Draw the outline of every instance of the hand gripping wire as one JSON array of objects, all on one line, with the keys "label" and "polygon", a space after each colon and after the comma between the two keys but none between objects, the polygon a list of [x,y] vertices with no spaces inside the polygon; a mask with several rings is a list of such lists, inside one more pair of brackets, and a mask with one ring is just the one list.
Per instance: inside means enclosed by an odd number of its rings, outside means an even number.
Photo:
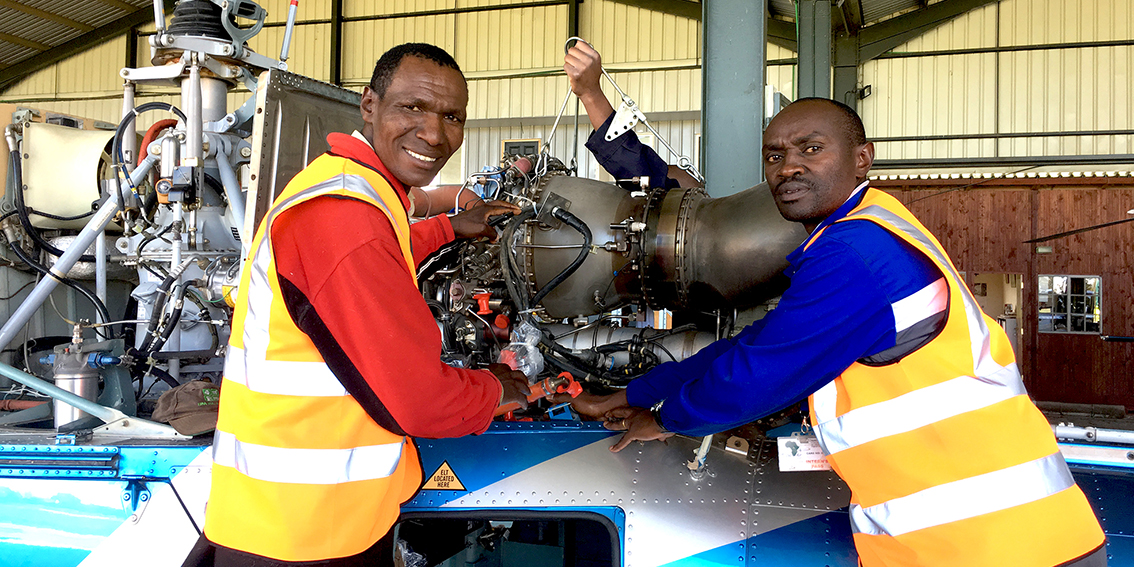
[{"label": "hand gripping wire", "polygon": [[[639,122],[646,126],[656,139],[660,141],[671,155],[678,160],[678,167],[687,172],[699,182],[704,184],[704,178],[696,168],[689,157],[678,153],[670,145],[653,127],[648,121],[644,113],[640,110],[635,101],[628,96],[617,84],[605,68],[599,67],[602,73],[618,93],[622,101],[617,110],[605,136],[606,141],[611,141],[631,130]],[[590,44],[581,38],[577,37],[569,37],[565,44],[565,52],[568,50],[573,41]],[[565,98],[563,108],[559,111],[561,115],[568,99]],[[568,97],[572,94],[569,89]]]}]

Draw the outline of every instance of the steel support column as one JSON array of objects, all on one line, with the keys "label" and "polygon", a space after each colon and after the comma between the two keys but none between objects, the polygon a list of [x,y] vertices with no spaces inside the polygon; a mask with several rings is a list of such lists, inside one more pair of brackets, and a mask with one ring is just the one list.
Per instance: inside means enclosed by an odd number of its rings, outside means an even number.
[{"label": "steel support column", "polygon": [[859,59],[858,39],[857,35],[840,34],[835,40],[833,83],[832,98],[845,104],[857,110],[857,106]]},{"label": "steel support column", "polygon": [[707,0],[702,3],[703,41],[702,144],[701,167],[706,179],[706,190],[714,197],[730,195],[754,186],[763,180],[761,154],[764,106],[763,99],[766,52],[765,1]]},{"label": "steel support column", "polygon": [[831,22],[831,0],[799,0],[799,35],[798,39],[799,53],[799,61],[797,83],[798,98],[813,97],[831,98],[831,51],[832,45]]}]

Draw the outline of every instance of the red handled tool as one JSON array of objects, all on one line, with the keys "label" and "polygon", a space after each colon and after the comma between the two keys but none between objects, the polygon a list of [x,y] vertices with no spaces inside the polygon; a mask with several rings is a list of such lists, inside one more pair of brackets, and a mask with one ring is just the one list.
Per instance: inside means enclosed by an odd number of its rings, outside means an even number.
[{"label": "red handled tool", "polygon": [[[530,386],[530,393],[526,399],[530,402],[534,402],[542,398],[549,397],[558,393],[569,393],[573,398],[578,396],[582,391],[582,387],[569,372],[563,372],[555,377],[549,377]],[[494,415],[499,416],[520,409],[520,405],[515,402],[509,402],[498,407]]]}]

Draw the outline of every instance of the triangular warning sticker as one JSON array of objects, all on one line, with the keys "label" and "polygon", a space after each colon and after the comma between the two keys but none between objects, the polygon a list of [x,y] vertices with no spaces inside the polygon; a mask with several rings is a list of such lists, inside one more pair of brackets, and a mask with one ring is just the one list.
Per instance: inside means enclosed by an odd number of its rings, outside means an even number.
[{"label": "triangular warning sticker", "polygon": [[446,460],[440,466],[423,485],[422,490],[452,490],[465,491],[466,489],[450,466]]}]

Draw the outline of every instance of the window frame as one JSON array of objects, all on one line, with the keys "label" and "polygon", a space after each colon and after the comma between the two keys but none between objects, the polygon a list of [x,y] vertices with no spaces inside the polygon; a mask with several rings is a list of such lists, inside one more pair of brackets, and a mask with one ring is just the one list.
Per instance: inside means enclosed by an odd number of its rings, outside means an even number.
[{"label": "window frame", "polygon": [[[1038,275],[1036,280],[1037,292],[1037,329],[1039,333],[1066,335],[1102,335],[1102,319],[1103,315],[1102,300],[1103,291],[1102,276],[1095,274],[1067,274],[1047,273]],[[1094,310],[1087,311],[1084,304],[1082,313],[1075,313],[1075,298],[1085,299],[1093,296],[1094,306],[1098,313],[1097,321],[1093,320]],[[1056,293],[1056,278],[1067,278],[1066,289],[1061,293]],[[1075,317],[1083,317],[1083,330],[1073,330]],[[1083,286],[1080,293],[1074,293],[1074,279],[1083,279]],[[1064,329],[1055,329],[1055,323],[1060,316],[1066,321]],[[1047,293],[1041,283],[1043,278],[1052,278]],[[1087,292],[1088,282],[1091,278],[1096,281],[1094,292]],[[1064,298],[1064,311],[1054,311],[1059,304],[1059,298]],[[1087,326],[1092,323],[1097,325],[1096,329],[1087,331]],[[1050,328],[1044,328],[1045,315],[1050,322]],[[1044,301],[1046,297],[1048,301],[1047,308],[1049,312],[1044,313]]]}]

